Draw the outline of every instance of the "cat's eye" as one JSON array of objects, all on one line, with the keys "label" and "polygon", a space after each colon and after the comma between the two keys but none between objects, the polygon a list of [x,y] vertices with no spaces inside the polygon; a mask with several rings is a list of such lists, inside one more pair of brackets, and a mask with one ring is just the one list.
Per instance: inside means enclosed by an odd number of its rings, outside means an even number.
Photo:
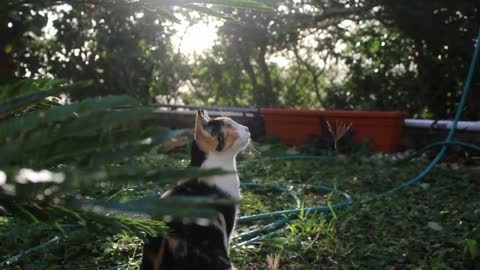
[{"label": "cat's eye", "polygon": [[232,124],[228,123],[225,125],[227,128],[231,128],[234,126]]}]

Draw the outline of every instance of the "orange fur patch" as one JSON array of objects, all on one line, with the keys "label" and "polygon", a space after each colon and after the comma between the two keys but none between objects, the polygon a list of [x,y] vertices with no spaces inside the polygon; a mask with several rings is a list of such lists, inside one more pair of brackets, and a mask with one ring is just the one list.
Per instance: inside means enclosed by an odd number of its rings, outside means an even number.
[{"label": "orange fur patch", "polygon": [[202,118],[201,118],[200,114],[197,113],[196,121],[195,122],[194,135],[194,139],[196,142],[198,146],[203,152],[208,153],[214,151],[218,143],[217,139],[213,137],[204,129],[202,124],[203,122]]},{"label": "orange fur patch", "polygon": [[172,253],[176,253],[175,252],[179,246],[179,240],[173,239],[168,239],[167,242],[169,249]]},{"label": "orange fur patch", "polygon": [[[236,140],[240,137],[240,135],[236,130],[235,128],[231,127],[230,128],[226,128],[224,136],[225,138],[225,144],[224,149],[226,150],[231,148]],[[230,125],[234,125],[232,124],[236,122],[227,117],[217,117],[219,118],[215,118],[215,120],[222,120],[225,124],[226,126]]]},{"label": "orange fur patch", "polygon": [[240,137],[240,135],[235,129],[231,128],[230,128],[226,130],[225,135],[225,145],[224,149],[226,150],[231,148],[236,140]]},{"label": "orange fur patch", "polygon": [[201,150],[206,153],[214,152],[217,146],[218,142],[214,137],[209,138],[202,136],[198,137],[197,136],[196,142],[200,150]]}]

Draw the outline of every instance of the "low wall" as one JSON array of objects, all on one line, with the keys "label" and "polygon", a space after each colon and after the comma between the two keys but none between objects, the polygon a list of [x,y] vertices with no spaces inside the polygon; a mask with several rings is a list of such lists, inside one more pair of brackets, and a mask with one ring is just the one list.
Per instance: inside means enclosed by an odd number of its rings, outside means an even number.
[{"label": "low wall", "polygon": [[149,124],[164,126],[173,129],[194,128],[196,111],[199,109],[206,109],[211,118],[224,116],[229,117],[241,124],[249,127],[253,139],[261,138],[264,134],[263,118],[260,113],[255,109],[244,109],[234,108],[212,107],[187,106],[158,105],[153,107],[158,116],[155,120],[150,120]]},{"label": "low wall", "polygon": [[[158,116],[155,120],[150,120],[147,125],[155,125],[164,126],[173,129],[193,128],[194,124],[196,111],[199,109],[206,109],[211,117],[227,116],[244,125],[249,127],[254,140],[265,136],[265,130],[263,117],[258,109],[252,108],[213,107],[174,105],[163,105],[159,104],[153,106]],[[436,129],[430,129],[410,127],[404,127],[402,137],[402,150],[409,149],[419,149],[433,142],[445,140],[448,130]],[[458,130],[455,136],[455,139],[473,143],[480,144],[480,133],[471,131]]]}]

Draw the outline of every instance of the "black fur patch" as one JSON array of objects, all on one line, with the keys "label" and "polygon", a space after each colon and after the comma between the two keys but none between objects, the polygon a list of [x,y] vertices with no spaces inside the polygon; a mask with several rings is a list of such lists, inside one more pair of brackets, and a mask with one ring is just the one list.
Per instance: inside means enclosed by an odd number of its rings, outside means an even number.
[{"label": "black fur patch", "polygon": [[223,150],[223,149],[225,145],[225,134],[224,130],[225,124],[222,120],[210,120],[205,126],[205,128],[212,136],[217,137],[218,143],[216,150],[219,151]]},{"label": "black fur patch", "polygon": [[217,134],[218,146],[217,144],[216,150],[219,151],[223,150],[223,149],[225,145],[225,139],[224,134],[218,135]]},{"label": "black fur patch", "polygon": [[[171,196],[179,195],[180,196],[201,196],[213,198],[224,199],[231,199],[231,197],[216,187],[211,185],[206,184],[197,180],[191,180],[175,187],[172,191]],[[225,218],[227,230],[227,236],[229,236],[232,232],[236,215],[236,207],[235,203],[230,205],[217,205],[212,207],[224,216]],[[203,236],[199,236],[203,238]]]},{"label": "black fur patch", "polygon": [[[162,270],[197,270],[201,269],[210,270],[221,270],[230,269],[231,264],[228,255],[228,251],[225,247],[225,236],[223,230],[214,225],[201,226],[195,223],[186,223],[179,221],[167,222],[170,232],[169,237],[183,243],[179,251],[174,251],[167,249],[162,259]],[[191,180],[175,187],[172,191],[170,197],[175,196],[203,196],[222,199],[230,198],[229,196],[214,186],[209,185],[195,180]],[[160,250],[162,242],[167,240],[160,237],[148,237],[144,245],[144,250],[141,270],[148,270],[154,269],[153,261],[155,256]],[[232,232],[234,223],[236,216],[236,207],[233,203],[232,205],[223,205],[211,206],[225,217],[227,236],[228,238]]]},{"label": "black fur patch", "polygon": [[201,167],[201,166],[206,159],[206,154],[202,151],[200,149],[197,144],[195,140],[191,142],[191,159],[190,166],[193,167]]}]

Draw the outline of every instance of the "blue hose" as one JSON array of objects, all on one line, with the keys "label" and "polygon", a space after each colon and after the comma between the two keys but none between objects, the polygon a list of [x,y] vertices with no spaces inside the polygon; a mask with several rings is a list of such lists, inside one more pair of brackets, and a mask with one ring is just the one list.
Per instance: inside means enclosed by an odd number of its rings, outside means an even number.
[{"label": "blue hose", "polygon": [[[421,180],[431,173],[435,167],[445,155],[449,145],[457,145],[478,151],[480,151],[480,146],[463,142],[456,141],[452,140],[455,133],[468,97],[476,70],[478,65],[480,54],[480,30],[476,40],[475,48],[472,59],[459,103],[456,110],[454,121],[445,141],[431,144],[423,148],[414,155],[418,155],[432,148],[441,146],[440,150],[433,160],[429,164],[425,169],[416,176],[406,181],[402,185],[372,196],[362,200],[358,203],[363,204],[373,202],[381,199],[389,195],[402,189],[413,185]],[[254,216],[240,218],[239,223],[245,222],[256,221],[270,218],[283,216],[285,218],[278,221],[278,225],[274,223],[267,225],[276,229],[281,228],[280,224],[287,225],[287,221],[300,213],[298,209],[294,209],[262,214]],[[242,245],[258,242],[266,237],[272,237],[273,232],[261,237],[262,230],[256,230],[248,235],[251,240],[242,241],[246,238],[240,239]],[[325,157],[289,155],[275,158],[278,160],[321,160],[330,159],[330,157]],[[342,195],[347,199],[344,201],[336,204],[331,208],[335,210],[344,208],[352,204],[351,198],[348,194],[344,193]],[[327,213],[331,209],[326,206],[318,206],[305,209],[307,213]]]},{"label": "blue hose", "polygon": [[[411,186],[427,176],[441,160],[445,155],[449,144],[455,144],[460,145],[471,149],[478,150],[480,146],[463,143],[453,142],[453,136],[457,130],[458,122],[459,122],[469,94],[476,70],[477,70],[480,54],[480,30],[476,40],[476,44],[469,70],[459,103],[456,110],[454,121],[445,141],[436,145],[435,146],[441,145],[441,149],[436,156],[424,170],[416,176],[405,182],[400,186],[394,188],[366,199],[361,202],[364,203],[371,202],[380,199],[405,187]],[[434,146],[429,145],[423,149],[428,149]]]},{"label": "blue hose", "polygon": [[59,241],[63,238],[56,236],[51,239],[47,241],[29,249],[20,253],[1,262],[0,261],[0,266],[10,265],[11,264],[17,261],[22,257],[38,250],[45,248],[50,245],[56,243],[61,242]]}]

